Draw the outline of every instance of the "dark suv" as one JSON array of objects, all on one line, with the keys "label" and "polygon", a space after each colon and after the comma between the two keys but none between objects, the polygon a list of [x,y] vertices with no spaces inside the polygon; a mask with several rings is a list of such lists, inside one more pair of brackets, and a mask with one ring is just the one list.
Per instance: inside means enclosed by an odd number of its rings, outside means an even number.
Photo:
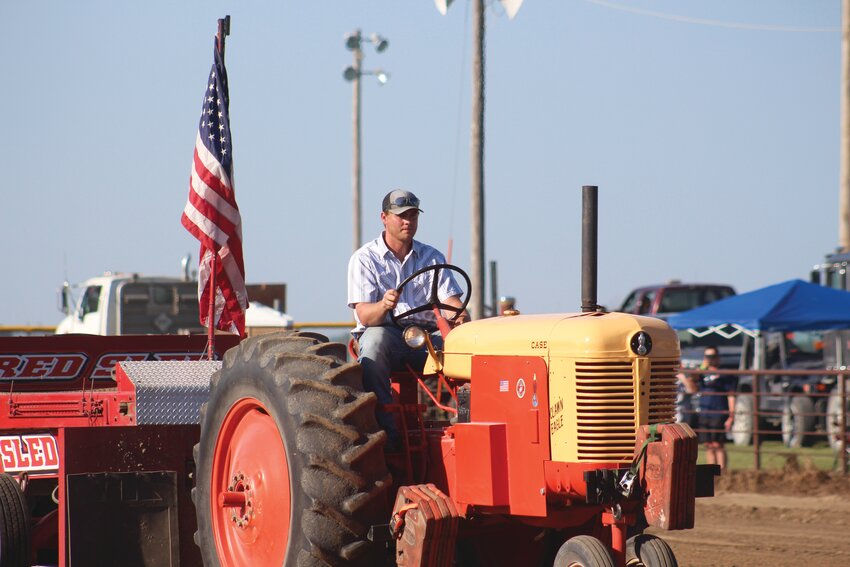
[{"label": "dark suv", "polygon": [[684,284],[676,279],[666,284],[661,284],[637,288],[628,295],[619,310],[622,312],[666,318],[670,314],[689,310],[736,294],[732,286],[715,284]]}]

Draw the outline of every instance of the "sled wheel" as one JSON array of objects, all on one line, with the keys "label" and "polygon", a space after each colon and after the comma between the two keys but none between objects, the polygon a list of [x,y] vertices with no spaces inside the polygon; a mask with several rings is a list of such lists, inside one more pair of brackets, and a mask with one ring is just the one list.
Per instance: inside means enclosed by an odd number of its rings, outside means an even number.
[{"label": "sled wheel", "polygon": [[790,402],[783,407],[782,424],[782,439],[785,446],[792,448],[799,448],[809,444],[810,438],[804,434],[811,433],[814,429],[814,403],[810,398],[804,397],[791,397]]},{"label": "sled wheel", "polygon": [[614,567],[614,562],[610,551],[601,541],[591,536],[580,535],[572,538],[563,544],[556,555],[553,567]]},{"label": "sled wheel", "polygon": [[250,338],[226,353],[222,369],[212,376],[209,402],[201,409],[201,438],[195,449],[197,481],[193,494],[199,526],[195,538],[206,566],[250,565],[255,566],[376,565],[374,546],[365,538],[370,526],[387,522],[386,494],[390,480],[382,452],[387,435],[378,428],[374,415],[376,395],[362,392],[362,373],[358,363],[345,363],[346,347],[310,333],[283,333]]},{"label": "sled wheel", "polygon": [[627,542],[626,557],[626,565],[632,567],[679,567],[672,550],[669,546],[666,541],[656,536],[648,534],[640,534],[630,538]]},{"label": "sled wheel", "polygon": [[30,542],[31,532],[29,512],[24,495],[17,481],[10,475],[3,472],[0,476],[0,567],[21,567],[30,565]]}]

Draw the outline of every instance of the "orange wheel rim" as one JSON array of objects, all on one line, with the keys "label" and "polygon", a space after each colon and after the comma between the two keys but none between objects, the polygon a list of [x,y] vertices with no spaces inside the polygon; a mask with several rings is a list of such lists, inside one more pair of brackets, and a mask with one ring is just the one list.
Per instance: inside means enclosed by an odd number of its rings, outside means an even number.
[{"label": "orange wheel rim", "polygon": [[283,440],[274,420],[263,405],[256,399],[246,398],[238,401],[231,407],[224,419],[215,443],[211,472],[210,503],[213,532],[218,555],[222,565],[281,566],[284,561],[288,544],[292,505],[289,468]]}]

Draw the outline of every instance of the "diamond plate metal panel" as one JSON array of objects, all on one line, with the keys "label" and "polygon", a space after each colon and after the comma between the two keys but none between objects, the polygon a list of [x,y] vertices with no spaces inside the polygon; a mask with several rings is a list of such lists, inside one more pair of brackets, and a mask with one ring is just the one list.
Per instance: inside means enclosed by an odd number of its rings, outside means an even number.
[{"label": "diamond plate metal panel", "polygon": [[127,361],[119,364],[135,386],[137,395],[137,425],[148,425],[199,424],[199,408],[208,399],[210,379],[213,373],[221,368],[221,361]]}]

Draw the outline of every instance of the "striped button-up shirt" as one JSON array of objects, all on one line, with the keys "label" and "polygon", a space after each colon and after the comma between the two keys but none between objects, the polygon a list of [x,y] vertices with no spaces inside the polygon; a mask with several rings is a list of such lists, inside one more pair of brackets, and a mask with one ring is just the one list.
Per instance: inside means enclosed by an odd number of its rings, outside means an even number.
[{"label": "striped button-up shirt", "polygon": [[[418,270],[431,265],[446,263],[444,255],[433,247],[414,240],[412,248],[402,262],[389,249],[384,241],[383,233],[378,238],[365,244],[353,254],[349,262],[348,273],[348,306],[353,309],[357,303],[374,303],[380,300],[388,289],[396,289],[403,280]],[[399,314],[429,302],[435,271],[428,271],[405,285],[394,313]],[[462,291],[449,270],[439,270],[438,300],[443,302],[449,297],[462,295]],[[415,324],[434,325],[435,319],[432,311],[424,311],[402,320],[404,324]],[[351,331],[356,338],[367,328],[361,323],[354,309],[357,326]],[[391,320],[388,314],[383,324],[389,324]]]}]

